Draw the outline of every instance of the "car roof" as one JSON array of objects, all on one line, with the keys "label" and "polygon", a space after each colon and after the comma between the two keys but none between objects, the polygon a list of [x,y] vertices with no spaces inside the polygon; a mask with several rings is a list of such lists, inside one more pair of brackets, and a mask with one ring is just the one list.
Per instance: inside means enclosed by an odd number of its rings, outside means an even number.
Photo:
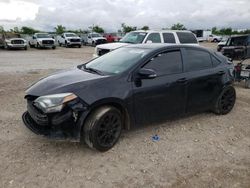
[{"label": "car roof", "polygon": [[156,32],[167,33],[165,32],[170,33],[172,32],[173,33],[177,32],[192,33],[191,31],[187,30],[136,30],[131,32],[146,32],[150,33],[152,32]]},{"label": "car roof", "polygon": [[125,48],[131,48],[146,49],[159,50],[163,49],[161,50],[172,48],[194,48],[198,50],[204,50],[210,52],[212,52],[212,50],[207,49],[207,48],[195,45],[185,44],[167,44],[157,43],[159,44],[154,43],[152,44],[136,44],[125,46]]},{"label": "car roof", "polygon": [[243,34],[241,35],[233,35],[230,37],[228,38],[233,38],[242,37],[246,37],[250,36],[250,34]]}]

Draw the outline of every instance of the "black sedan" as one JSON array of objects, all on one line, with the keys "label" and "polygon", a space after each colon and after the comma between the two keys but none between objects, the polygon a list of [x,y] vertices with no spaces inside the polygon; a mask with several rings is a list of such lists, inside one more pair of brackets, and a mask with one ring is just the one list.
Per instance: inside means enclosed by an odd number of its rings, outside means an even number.
[{"label": "black sedan", "polygon": [[184,114],[211,110],[217,114],[226,114],[230,112],[234,105],[236,97],[235,89],[232,85],[233,77],[233,64],[223,56],[219,54],[200,47],[180,45],[149,44],[151,45],[136,45],[124,47],[116,50],[73,69],[60,72],[43,79],[31,86],[26,92],[27,106],[27,110],[23,115],[23,120],[26,126],[35,133],[51,138],[60,139],[67,139],[75,141],[85,141],[89,147],[94,148],[100,151],[106,151],[113,147],[118,140],[123,129],[130,129],[136,126],[161,122],[167,119]]}]

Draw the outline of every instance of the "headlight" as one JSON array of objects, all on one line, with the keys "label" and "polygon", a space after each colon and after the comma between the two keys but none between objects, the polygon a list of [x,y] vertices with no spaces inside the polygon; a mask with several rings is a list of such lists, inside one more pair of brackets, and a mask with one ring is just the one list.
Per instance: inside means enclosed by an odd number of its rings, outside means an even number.
[{"label": "headlight", "polygon": [[9,40],[5,40],[6,43],[9,44],[12,42]]},{"label": "headlight", "polygon": [[42,96],[38,98],[34,101],[34,105],[38,108],[42,110],[45,113],[49,113],[60,112],[63,108],[66,103],[73,100],[77,98],[77,97],[75,94],[71,93],[60,93],[62,94],[58,94]]}]

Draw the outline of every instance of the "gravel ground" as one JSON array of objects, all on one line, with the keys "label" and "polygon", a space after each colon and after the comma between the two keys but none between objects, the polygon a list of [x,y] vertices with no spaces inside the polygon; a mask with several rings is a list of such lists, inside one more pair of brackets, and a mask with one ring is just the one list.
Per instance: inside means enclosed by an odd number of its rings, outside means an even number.
[{"label": "gravel ground", "polygon": [[[0,50],[0,96],[1,100],[0,117],[0,187],[23,187],[27,188],[42,187],[76,187],[171,187],[250,187],[250,90],[245,89],[242,83],[235,86],[237,90],[237,99],[236,106],[230,114],[223,116],[218,116],[211,113],[204,113],[173,120],[160,125],[153,125],[123,133],[117,145],[107,153],[101,153],[88,149],[85,145],[77,143],[61,142],[46,139],[32,133],[22,123],[21,116],[27,107],[23,98],[25,89],[33,82],[57,70],[71,67],[91,59],[94,50],[91,46],[82,48],[58,48],[54,50],[44,50],[30,49],[26,51],[8,51]],[[160,141],[153,142],[151,138],[155,134],[159,135]],[[202,43],[204,46],[215,49],[215,44]]]}]

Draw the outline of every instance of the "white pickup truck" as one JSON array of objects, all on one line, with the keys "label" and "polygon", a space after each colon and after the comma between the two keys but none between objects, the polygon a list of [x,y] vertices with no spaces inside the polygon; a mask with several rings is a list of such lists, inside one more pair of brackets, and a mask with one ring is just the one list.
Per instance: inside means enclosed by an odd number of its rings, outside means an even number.
[{"label": "white pickup truck", "polygon": [[64,45],[66,47],[75,46],[79,46],[77,47],[81,48],[81,43],[82,45],[81,38],[74,33],[63,33],[62,35],[57,37],[57,41],[59,45],[60,46]]},{"label": "white pickup truck", "polygon": [[52,36],[47,33],[35,33],[32,37],[32,38],[29,42],[30,47],[33,48],[31,47],[42,48],[50,48],[54,49],[56,48],[55,44],[55,40]]},{"label": "white pickup truck", "polygon": [[147,30],[149,31],[141,30],[137,30],[139,31],[134,31],[126,34],[119,42],[104,44],[96,46],[95,51],[93,55],[94,58],[98,57],[118,48],[131,44],[150,43],[156,43],[177,44],[182,44],[199,45],[196,36],[190,31],[177,31],[169,30],[157,31]]},{"label": "white pickup truck", "polygon": [[87,34],[82,37],[83,44],[86,45],[88,44],[89,45],[95,46],[101,44],[107,43],[107,39],[98,33],[93,33],[95,32]]}]

